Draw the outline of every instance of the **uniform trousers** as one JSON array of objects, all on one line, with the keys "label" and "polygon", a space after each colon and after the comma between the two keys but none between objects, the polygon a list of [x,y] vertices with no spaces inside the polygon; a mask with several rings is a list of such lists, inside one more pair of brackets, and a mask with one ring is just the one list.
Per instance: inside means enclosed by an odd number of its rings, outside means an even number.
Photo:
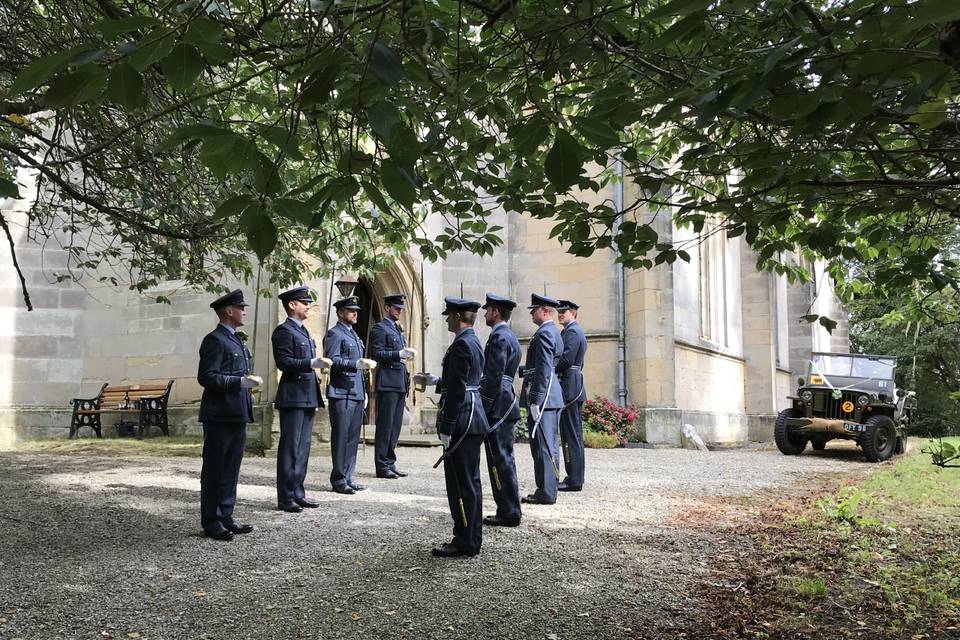
[{"label": "uniform trousers", "polygon": [[212,533],[220,531],[228,523],[232,523],[240,468],[244,451],[246,436],[246,422],[203,422],[204,440],[202,454],[201,485],[201,525],[205,532]]},{"label": "uniform trousers", "polygon": [[279,408],[280,436],[277,454],[277,482],[278,504],[284,506],[294,505],[295,501],[305,499],[304,483],[307,471],[313,432],[313,424],[316,408]]},{"label": "uniform trousers", "polygon": [[331,426],[331,453],[333,466],[330,478],[332,486],[340,488],[353,483],[353,476],[356,466],[356,460],[361,428],[364,417],[364,411],[363,402],[358,399],[332,399],[328,400]]}]

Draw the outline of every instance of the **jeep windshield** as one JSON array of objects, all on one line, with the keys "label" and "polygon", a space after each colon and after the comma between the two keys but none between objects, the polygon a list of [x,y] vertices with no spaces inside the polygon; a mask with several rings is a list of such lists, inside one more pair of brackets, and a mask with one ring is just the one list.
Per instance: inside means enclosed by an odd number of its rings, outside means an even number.
[{"label": "jeep windshield", "polygon": [[810,374],[817,374],[829,377],[835,376],[853,378],[861,378],[879,380],[889,380],[893,378],[896,362],[894,358],[878,357],[813,354],[810,363]]}]

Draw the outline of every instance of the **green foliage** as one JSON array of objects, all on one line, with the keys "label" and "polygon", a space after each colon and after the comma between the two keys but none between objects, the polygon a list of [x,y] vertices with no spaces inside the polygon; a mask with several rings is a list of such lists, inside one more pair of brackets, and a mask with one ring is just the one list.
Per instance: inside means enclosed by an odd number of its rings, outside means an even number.
[{"label": "green foliage", "polygon": [[585,431],[583,435],[584,439],[584,444],[585,448],[608,449],[620,447],[620,440],[616,436],[604,433],[589,431]]},{"label": "green foliage", "polygon": [[858,487],[844,487],[836,496],[819,500],[817,504],[825,516],[832,520],[856,527],[861,525],[872,524],[873,520],[867,520],[857,512],[864,497],[864,493]]},{"label": "green foliage", "polygon": [[932,459],[933,464],[942,467],[960,467],[960,449],[952,443],[942,439],[931,440],[921,449],[922,453],[930,455]]},{"label": "green foliage", "polygon": [[[242,258],[252,250],[281,284],[330,267],[336,256],[351,268],[370,272],[412,246],[430,260],[460,249],[487,256],[502,240],[487,221],[494,210],[556,220],[554,236],[578,256],[615,245],[625,266],[646,269],[689,254],[657,236],[665,216],[697,230],[713,219],[756,249],[761,267],[805,279],[805,269],[783,259],[796,249],[806,258],[825,258],[844,298],[885,295],[916,283],[922,291],[958,291],[958,266],[940,252],[930,232],[960,215],[956,171],[959,159],[960,27],[951,0],[892,4],[855,0],[841,2],[648,0],[616,5],[533,0],[501,9],[482,3],[295,2],[165,3],[65,0],[0,8],[5,63],[0,70],[1,115],[27,115],[26,124],[0,118],[4,176],[27,164],[41,173],[46,187],[31,209],[31,230],[55,236],[85,265],[115,264],[131,274],[130,286],[145,288],[162,276],[164,245],[174,241],[209,259],[186,274],[192,284],[214,286],[224,272],[250,273]],[[623,213],[593,194],[614,182],[613,157],[620,156],[630,188]],[[256,201],[257,215],[211,216],[227,200],[242,196]],[[423,227],[428,212],[444,218],[444,232],[428,236]],[[869,278],[849,269],[850,264],[873,265]],[[309,216],[274,201],[301,201]],[[170,136],[186,129],[194,132],[171,145]],[[73,242],[81,229],[94,235]]]}]

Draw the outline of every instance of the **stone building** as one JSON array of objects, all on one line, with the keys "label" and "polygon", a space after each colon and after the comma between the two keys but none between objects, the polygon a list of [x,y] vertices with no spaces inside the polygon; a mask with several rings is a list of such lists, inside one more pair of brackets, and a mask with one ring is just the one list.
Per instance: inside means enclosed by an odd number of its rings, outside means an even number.
[{"label": "stone building", "polygon": [[[577,301],[581,305],[580,320],[590,342],[585,370],[588,393],[637,406],[647,442],[680,445],[682,424],[693,424],[707,442],[730,443],[771,438],[772,417],[784,406],[795,376],[803,373],[810,350],[847,351],[845,318],[821,269],[811,264],[812,283],[789,286],[784,278],[755,270],[755,257],[742,240],[708,228],[699,236],[673,227],[665,215],[652,219],[662,239],[684,245],[692,260],[645,270],[620,269],[610,251],[598,251],[588,259],[568,255],[549,235],[554,222],[500,212],[492,223],[504,226],[504,243],[493,256],[481,257],[460,253],[438,263],[423,262],[418,255],[403,255],[388,270],[356,285],[364,306],[359,328],[362,335],[383,314],[380,300],[386,293],[405,292],[411,302],[403,319],[409,344],[420,351],[416,368],[439,372],[441,357],[450,341],[440,314],[446,294],[482,300],[486,290],[508,295],[525,305],[532,291]],[[174,279],[142,294],[84,279],[81,283],[56,283],[54,273],[65,268],[66,252],[31,242],[23,228],[25,201],[0,201],[13,232],[35,310],[27,313],[8,251],[0,251],[0,449],[22,439],[66,435],[71,415],[70,398],[95,395],[103,383],[118,384],[174,380],[171,420],[179,432],[198,432],[197,405],[201,391],[196,381],[199,341],[217,322],[207,303],[215,296],[186,289]],[[267,381],[259,394],[258,422],[249,428],[249,436],[271,447],[277,427],[269,404],[278,381],[269,347],[270,331],[284,316],[275,296],[259,298],[248,311],[247,331],[257,373]],[[346,274],[335,273],[330,279],[304,282],[320,294],[307,326],[314,336],[322,336],[327,325],[334,281]],[[430,392],[410,398],[407,429],[413,433],[430,430],[435,398]],[[814,311],[841,321],[832,334],[799,318]],[[535,329],[522,306],[511,322],[524,343]],[[598,196],[622,203],[633,187],[613,185]],[[260,282],[223,284],[243,287],[251,303],[255,287],[270,289],[268,274],[261,274]],[[439,233],[444,224],[439,216],[428,220],[427,233]],[[321,439],[327,427],[323,411],[316,428]],[[171,304],[155,303],[158,294],[168,297]],[[488,333],[481,321],[478,331],[482,342]],[[106,430],[117,418],[105,415]]]}]

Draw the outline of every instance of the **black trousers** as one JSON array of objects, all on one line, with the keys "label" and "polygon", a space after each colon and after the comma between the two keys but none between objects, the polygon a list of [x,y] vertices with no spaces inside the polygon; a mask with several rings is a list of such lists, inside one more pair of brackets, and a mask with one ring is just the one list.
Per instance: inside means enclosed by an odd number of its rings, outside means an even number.
[{"label": "black trousers", "polygon": [[[516,421],[505,420],[497,429],[487,434],[485,439],[487,464],[494,499],[497,506],[497,517],[502,519],[513,520],[521,518],[521,508],[518,479],[514,451],[515,440],[514,429]],[[496,424],[497,420],[488,418],[491,425]]]},{"label": "black trousers", "polygon": [[305,496],[304,483],[307,471],[313,432],[313,424],[316,408],[279,408],[280,434],[277,455],[277,486],[278,504],[284,506],[293,505],[296,500],[303,500]]},{"label": "black trousers", "polygon": [[563,452],[566,477],[564,483],[574,486],[580,486],[584,485],[585,459],[582,424],[582,412],[583,402],[574,402],[561,412],[560,421],[560,435]]},{"label": "black trousers", "polygon": [[353,474],[356,468],[356,460],[361,428],[364,417],[364,409],[362,400],[346,399],[330,399],[328,403],[331,426],[331,453],[333,466],[330,477],[331,483],[334,487],[342,487],[353,483]]},{"label": "black trousers", "polygon": [[206,532],[213,533],[223,529],[225,523],[230,523],[233,519],[239,473],[243,455],[246,437],[246,422],[233,423],[203,422],[204,441],[202,454],[201,483],[201,525]]},{"label": "black trousers", "polygon": [[406,393],[380,390],[377,394],[375,442],[375,467],[377,472],[382,472],[394,469],[396,464],[396,448],[402,426]]},{"label": "black trousers", "polygon": [[530,446],[534,464],[535,480],[537,488],[534,494],[538,499],[553,503],[557,500],[558,472],[554,465],[559,461],[558,433],[559,409],[548,409],[543,412],[536,434],[533,433],[534,422],[532,416],[527,412],[528,432],[530,436]]},{"label": "black trousers", "polygon": [[[450,456],[444,459],[444,471],[449,508],[454,525],[453,530],[453,544],[459,548],[479,552],[482,541],[482,490],[480,478],[480,449],[485,437],[481,435],[467,435]],[[463,507],[461,511],[461,500]]]}]

